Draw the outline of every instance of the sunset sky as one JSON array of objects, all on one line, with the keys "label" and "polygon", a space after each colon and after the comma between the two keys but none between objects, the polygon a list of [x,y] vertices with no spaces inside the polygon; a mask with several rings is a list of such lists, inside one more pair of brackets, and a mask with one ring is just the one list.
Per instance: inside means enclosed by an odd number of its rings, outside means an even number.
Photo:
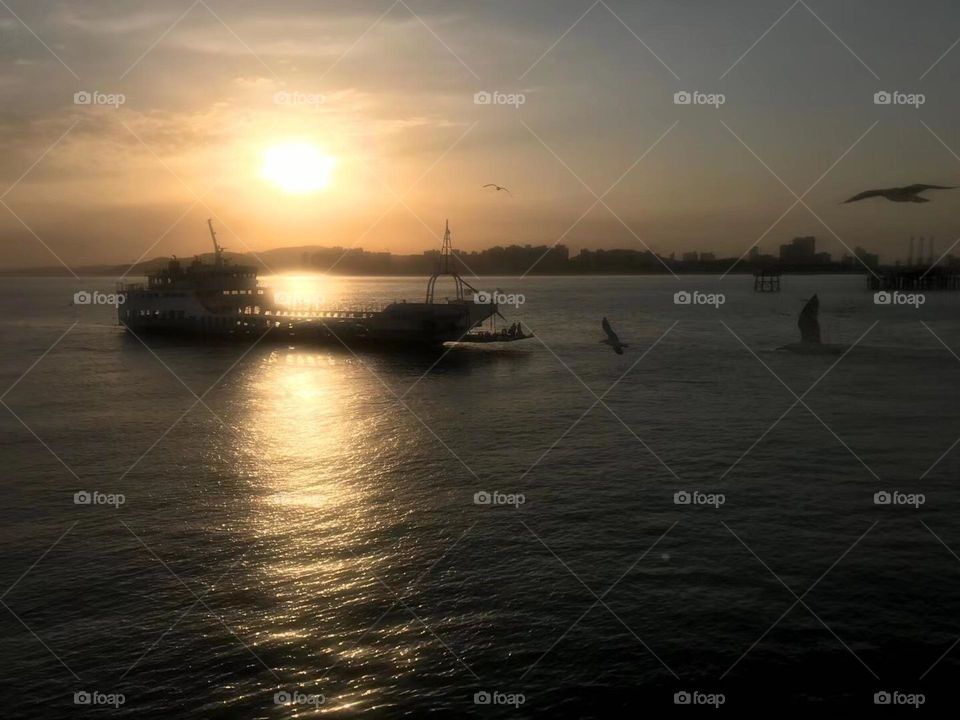
[{"label": "sunset sky", "polygon": [[[960,185],[960,44],[960,8],[954,0],[891,2],[884,0],[650,0],[428,0],[271,0],[99,0],[95,2],[0,1],[0,267],[100,263],[208,251],[205,218],[214,217],[226,247],[238,251],[313,244],[407,253],[437,248],[444,219],[449,216],[457,247],[469,250],[509,243],[554,244],[558,239],[572,247],[650,247],[662,254],[697,249],[738,256],[759,238],[766,253],[796,235],[817,235],[820,247],[836,256],[858,244],[880,253],[885,261],[905,255],[909,235],[934,235],[940,252],[960,237],[960,191],[933,193],[929,204],[839,203],[863,189],[920,183]],[[674,104],[674,93],[686,90],[725,95],[721,108]],[[874,104],[877,91],[925,95],[921,107]],[[522,106],[474,103],[479,91],[524,95]],[[123,105],[75,104],[77,92],[123,94]],[[509,187],[513,196],[480,187],[487,182]]]}]

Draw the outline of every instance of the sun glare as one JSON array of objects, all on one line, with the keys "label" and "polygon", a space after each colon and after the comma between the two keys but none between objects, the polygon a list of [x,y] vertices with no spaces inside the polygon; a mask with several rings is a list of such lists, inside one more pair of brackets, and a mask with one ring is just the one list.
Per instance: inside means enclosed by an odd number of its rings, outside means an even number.
[{"label": "sun glare", "polygon": [[315,145],[305,142],[292,142],[271,146],[265,150],[261,172],[262,177],[287,192],[294,194],[304,194],[324,190],[331,184],[334,167],[336,163],[335,158],[322,154]]}]

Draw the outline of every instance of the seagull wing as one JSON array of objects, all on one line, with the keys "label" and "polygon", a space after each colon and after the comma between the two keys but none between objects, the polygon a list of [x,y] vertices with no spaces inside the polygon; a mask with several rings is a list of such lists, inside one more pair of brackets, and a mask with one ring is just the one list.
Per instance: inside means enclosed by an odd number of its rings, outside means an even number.
[{"label": "seagull wing", "polygon": [[821,343],[821,333],[818,319],[819,305],[819,299],[817,294],[814,294],[805,305],[800,314],[797,325],[801,333],[801,342],[812,343]]},{"label": "seagull wing", "polygon": [[854,196],[843,203],[845,204],[854,202],[873,197],[885,197],[888,190],[869,190]]},{"label": "seagull wing", "polygon": [[620,343],[619,339],[617,335],[612,329],[607,319],[604,317],[602,320],[602,327],[608,338],[615,343],[619,344]]},{"label": "seagull wing", "polygon": [[929,190],[937,190],[941,189],[945,190],[950,189],[956,189],[956,186],[944,186],[924,184],[914,184],[903,189],[912,194],[917,194]]},{"label": "seagull wing", "polygon": [[484,188],[491,187],[498,188],[498,186],[492,183],[489,183],[482,186]]}]

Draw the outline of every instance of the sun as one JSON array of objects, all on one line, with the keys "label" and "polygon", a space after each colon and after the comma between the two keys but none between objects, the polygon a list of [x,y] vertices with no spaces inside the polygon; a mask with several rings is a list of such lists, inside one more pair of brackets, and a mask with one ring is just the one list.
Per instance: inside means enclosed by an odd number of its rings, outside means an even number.
[{"label": "sun", "polygon": [[333,170],[336,164],[335,158],[324,154],[314,145],[308,142],[289,142],[271,146],[264,151],[261,176],[290,194],[306,194],[326,189],[331,184],[333,177]]}]

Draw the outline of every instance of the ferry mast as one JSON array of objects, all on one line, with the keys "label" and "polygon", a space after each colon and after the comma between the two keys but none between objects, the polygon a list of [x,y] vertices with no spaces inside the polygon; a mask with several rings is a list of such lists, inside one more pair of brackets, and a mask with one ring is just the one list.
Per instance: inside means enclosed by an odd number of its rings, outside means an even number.
[{"label": "ferry mast", "polygon": [[478,292],[470,284],[463,280],[457,271],[453,256],[451,234],[449,226],[449,220],[446,219],[440,260],[438,268],[428,281],[426,296],[426,303],[430,304],[434,303],[434,296],[437,279],[441,276],[449,274],[454,280],[457,301],[463,302],[465,298],[465,287],[474,293]]}]

